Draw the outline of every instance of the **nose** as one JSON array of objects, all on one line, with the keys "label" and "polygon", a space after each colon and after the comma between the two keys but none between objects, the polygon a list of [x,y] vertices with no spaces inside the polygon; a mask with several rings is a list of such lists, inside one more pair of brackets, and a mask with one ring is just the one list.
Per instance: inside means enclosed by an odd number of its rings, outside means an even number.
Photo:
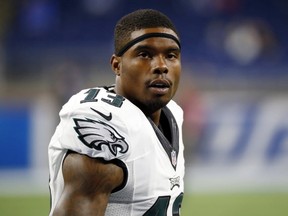
[{"label": "nose", "polygon": [[168,67],[166,63],[165,58],[161,56],[160,56],[156,58],[155,57],[155,62],[154,71],[153,69],[154,73],[160,74],[164,73],[168,73]]}]

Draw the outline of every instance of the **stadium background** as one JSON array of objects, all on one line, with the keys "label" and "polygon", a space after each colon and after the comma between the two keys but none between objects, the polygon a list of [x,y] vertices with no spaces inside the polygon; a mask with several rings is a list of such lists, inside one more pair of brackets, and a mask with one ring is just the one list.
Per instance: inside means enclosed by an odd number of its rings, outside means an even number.
[{"label": "stadium background", "polygon": [[[124,0],[27,0],[23,1],[11,0],[1,0],[0,5],[0,138],[1,153],[0,162],[0,192],[1,198],[0,213],[4,211],[6,201],[16,202],[18,196],[42,195],[49,204],[47,149],[47,145],[58,121],[57,113],[69,96],[81,89],[100,85],[113,83],[114,77],[109,65],[110,56],[113,51],[113,30],[115,22],[124,14],[138,8],[155,8],[167,13],[175,23],[180,33],[182,44],[183,75],[181,88],[175,99],[181,104],[186,113],[185,117],[186,173],[186,194],[247,194],[251,194],[268,194],[271,200],[267,205],[278,202],[271,194],[284,194],[285,203],[288,203],[288,100],[287,96],[288,86],[288,3],[284,0],[149,0],[142,1]],[[191,203],[187,203],[186,209],[192,208],[200,200],[196,199]],[[286,211],[280,209],[278,215],[285,215]]]}]

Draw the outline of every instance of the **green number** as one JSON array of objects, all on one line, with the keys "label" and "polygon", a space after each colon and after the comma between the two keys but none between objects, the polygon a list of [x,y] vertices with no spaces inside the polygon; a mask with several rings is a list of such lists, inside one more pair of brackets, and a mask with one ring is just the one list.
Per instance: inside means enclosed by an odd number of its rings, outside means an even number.
[{"label": "green number", "polygon": [[173,216],[179,216],[180,214],[179,210],[180,210],[183,198],[183,193],[179,194],[177,198],[175,200],[173,204],[173,206],[172,210]]},{"label": "green number", "polygon": [[144,215],[145,216],[166,216],[167,209],[169,204],[170,196],[160,196],[154,204]]},{"label": "green number", "polygon": [[80,101],[80,103],[91,102],[96,102],[99,100],[95,99],[98,94],[100,90],[98,89],[90,89],[85,93],[88,94],[85,98],[85,99]]},{"label": "green number", "polygon": [[[143,216],[166,216],[169,203],[171,197],[169,196],[160,196],[153,205]],[[178,195],[173,204],[172,211],[173,216],[179,216],[180,214],[179,209],[180,209],[183,198],[183,193],[182,193]]]},{"label": "green number", "polygon": [[125,98],[119,95],[108,95],[108,98],[111,98],[109,99],[102,98],[101,100],[107,103],[117,107],[121,107],[123,102],[125,99]]},{"label": "green number", "polygon": [[[101,102],[102,101],[106,103],[107,103],[116,107],[121,107],[125,98],[119,95],[110,94],[106,96],[108,97],[106,98],[101,98]],[[99,89],[90,89],[86,92],[87,96],[83,99],[85,100],[81,100],[80,103],[92,102],[96,102],[99,100],[95,98],[97,97],[97,96],[100,91]]]}]

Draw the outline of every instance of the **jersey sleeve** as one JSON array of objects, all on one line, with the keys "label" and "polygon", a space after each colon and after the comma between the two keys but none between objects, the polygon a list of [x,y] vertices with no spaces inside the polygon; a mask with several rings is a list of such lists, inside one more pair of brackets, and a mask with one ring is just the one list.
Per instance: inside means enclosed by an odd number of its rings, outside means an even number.
[{"label": "jersey sleeve", "polygon": [[60,121],[58,137],[58,142],[59,148],[74,151],[78,153],[87,155],[93,158],[102,158],[105,160],[110,160],[123,157],[128,152],[129,148],[127,137],[128,137],[126,128],[121,117],[117,116],[117,109],[122,109],[118,106],[116,106],[112,103],[108,103],[101,99],[106,98],[107,100],[113,98],[116,94],[110,93],[103,89],[97,93],[99,98],[88,101],[84,100],[87,91],[83,91],[73,96],[66,105],[65,104],[60,112]]}]

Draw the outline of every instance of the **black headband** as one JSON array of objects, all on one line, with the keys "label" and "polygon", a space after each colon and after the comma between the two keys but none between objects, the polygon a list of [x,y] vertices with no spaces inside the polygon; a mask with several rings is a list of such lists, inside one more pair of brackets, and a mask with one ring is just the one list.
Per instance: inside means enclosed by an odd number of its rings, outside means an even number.
[{"label": "black headband", "polygon": [[124,46],[120,50],[117,54],[117,56],[121,56],[130,48],[137,43],[148,38],[155,37],[162,37],[171,39],[175,41],[179,47],[180,49],[181,47],[180,43],[178,39],[173,35],[165,33],[148,33],[143,35],[142,35],[130,41]]}]

